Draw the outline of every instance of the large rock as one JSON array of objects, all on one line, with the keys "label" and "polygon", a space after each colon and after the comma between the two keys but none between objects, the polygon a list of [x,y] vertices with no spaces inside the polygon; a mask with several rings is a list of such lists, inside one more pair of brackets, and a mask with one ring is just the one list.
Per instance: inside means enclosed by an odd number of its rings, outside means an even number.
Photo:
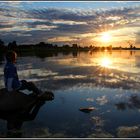
[{"label": "large rock", "polygon": [[39,100],[45,100],[43,101],[53,100],[54,98],[54,97],[53,93],[48,91],[46,92],[45,92],[38,97],[33,94],[28,95],[23,93],[24,92],[18,91],[10,92],[10,93],[5,90],[7,89],[2,88],[4,89],[0,89],[0,111],[20,111],[25,109],[31,106],[32,105],[37,104],[35,103]]},{"label": "large rock", "polygon": [[31,105],[32,104],[33,104],[37,101],[37,97],[35,96],[27,95],[23,93],[18,91],[19,92],[15,91],[17,92],[10,92],[10,93],[8,92],[4,89],[0,89],[0,111],[16,111],[20,110],[19,111],[24,109]]}]

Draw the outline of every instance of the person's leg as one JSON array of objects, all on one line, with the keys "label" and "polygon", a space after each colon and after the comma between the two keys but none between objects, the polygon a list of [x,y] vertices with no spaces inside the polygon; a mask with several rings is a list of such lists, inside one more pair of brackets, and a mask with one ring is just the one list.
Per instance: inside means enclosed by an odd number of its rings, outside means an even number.
[{"label": "person's leg", "polygon": [[27,90],[32,91],[37,94],[40,94],[41,92],[35,85],[35,84],[31,82],[27,82],[26,80],[22,80],[21,83],[22,83],[20,89],[19,90],[29,89]]},{"label": "person's leg", "polygon": [[41,92],[35,85],[35,84],[31,82],[27,82],[27,86],[28,90],[32,91],[37,94],[40,94]]}]

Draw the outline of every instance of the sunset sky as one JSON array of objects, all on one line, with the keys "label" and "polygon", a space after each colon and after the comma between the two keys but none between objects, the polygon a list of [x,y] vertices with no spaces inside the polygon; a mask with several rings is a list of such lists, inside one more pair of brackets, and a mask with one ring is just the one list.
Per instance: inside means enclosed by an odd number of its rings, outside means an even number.
[{"label": "sunset sky", "polygon": [[23,2],[4,2],[0,1],[0,38],[6,43],[16,40],[18,44],[27,44],[43,42],[47,42],[57,44],[71,44],[76,43],[83,46],[92,45],[102,46],[111,45],[116,46],[129,47],[128,42],[132,42],[135,46],[140,48],[140,2],[136,1],[134,2],[118,1],[114,2],[106,1],[98,2],[92,1],[86,2],[65,2],[46,2],[48,1],[40,2],[27,1]]}]

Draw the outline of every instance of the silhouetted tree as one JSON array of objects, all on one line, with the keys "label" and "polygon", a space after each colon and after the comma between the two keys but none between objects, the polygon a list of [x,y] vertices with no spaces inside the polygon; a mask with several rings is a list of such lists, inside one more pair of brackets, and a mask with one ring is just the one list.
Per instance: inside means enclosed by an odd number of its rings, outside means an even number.
[{"label": "silhouetted tree", "polygon": [[108,51],[111,51],[112,49],[112,45],[109,45],[107,48]]},{"label": "silhouetted tree", "polygon": [[74,48],[77,48],[79,46],[76,44],[72,44],[73,49]]},{"label": "silhouetted tree", "polygon": [[128,45],[129,43],[129,48],[132,49],[136,49],[136,48],[132,42],[133,41],[127,41]]},{"label": "silhouetted tree", "polygon": [[17,45],[16,41],[11,42],[13,43],[10,42],[8,45],[8,49],[16,51],[17,49]]},{"label": "silhouetted tree", "polygon": [[59,46],[56,44],[53,46],[56,48]]},{"label": "silhouetted tree", "polygon": [[41,42],[37,45],[40,47],[44,47],[46,44],[43,42]]},{"label": "silhouetted tree", "polygon": [[67,45],[63,45],[62,48],[64,50],[68,51],[70,48],[70,46],[66,44]]}]

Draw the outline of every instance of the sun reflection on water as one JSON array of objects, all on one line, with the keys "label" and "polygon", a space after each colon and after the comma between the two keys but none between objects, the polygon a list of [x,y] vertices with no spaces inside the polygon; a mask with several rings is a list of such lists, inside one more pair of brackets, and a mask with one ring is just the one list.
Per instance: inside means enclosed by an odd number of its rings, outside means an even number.
[{"label": "sun reflection on water", "polygon": [[109,68],[111,66],[112,62],[110,58],[108,57],[105,57],[101,58],[99,64],[103,67],[105,67]]}]

